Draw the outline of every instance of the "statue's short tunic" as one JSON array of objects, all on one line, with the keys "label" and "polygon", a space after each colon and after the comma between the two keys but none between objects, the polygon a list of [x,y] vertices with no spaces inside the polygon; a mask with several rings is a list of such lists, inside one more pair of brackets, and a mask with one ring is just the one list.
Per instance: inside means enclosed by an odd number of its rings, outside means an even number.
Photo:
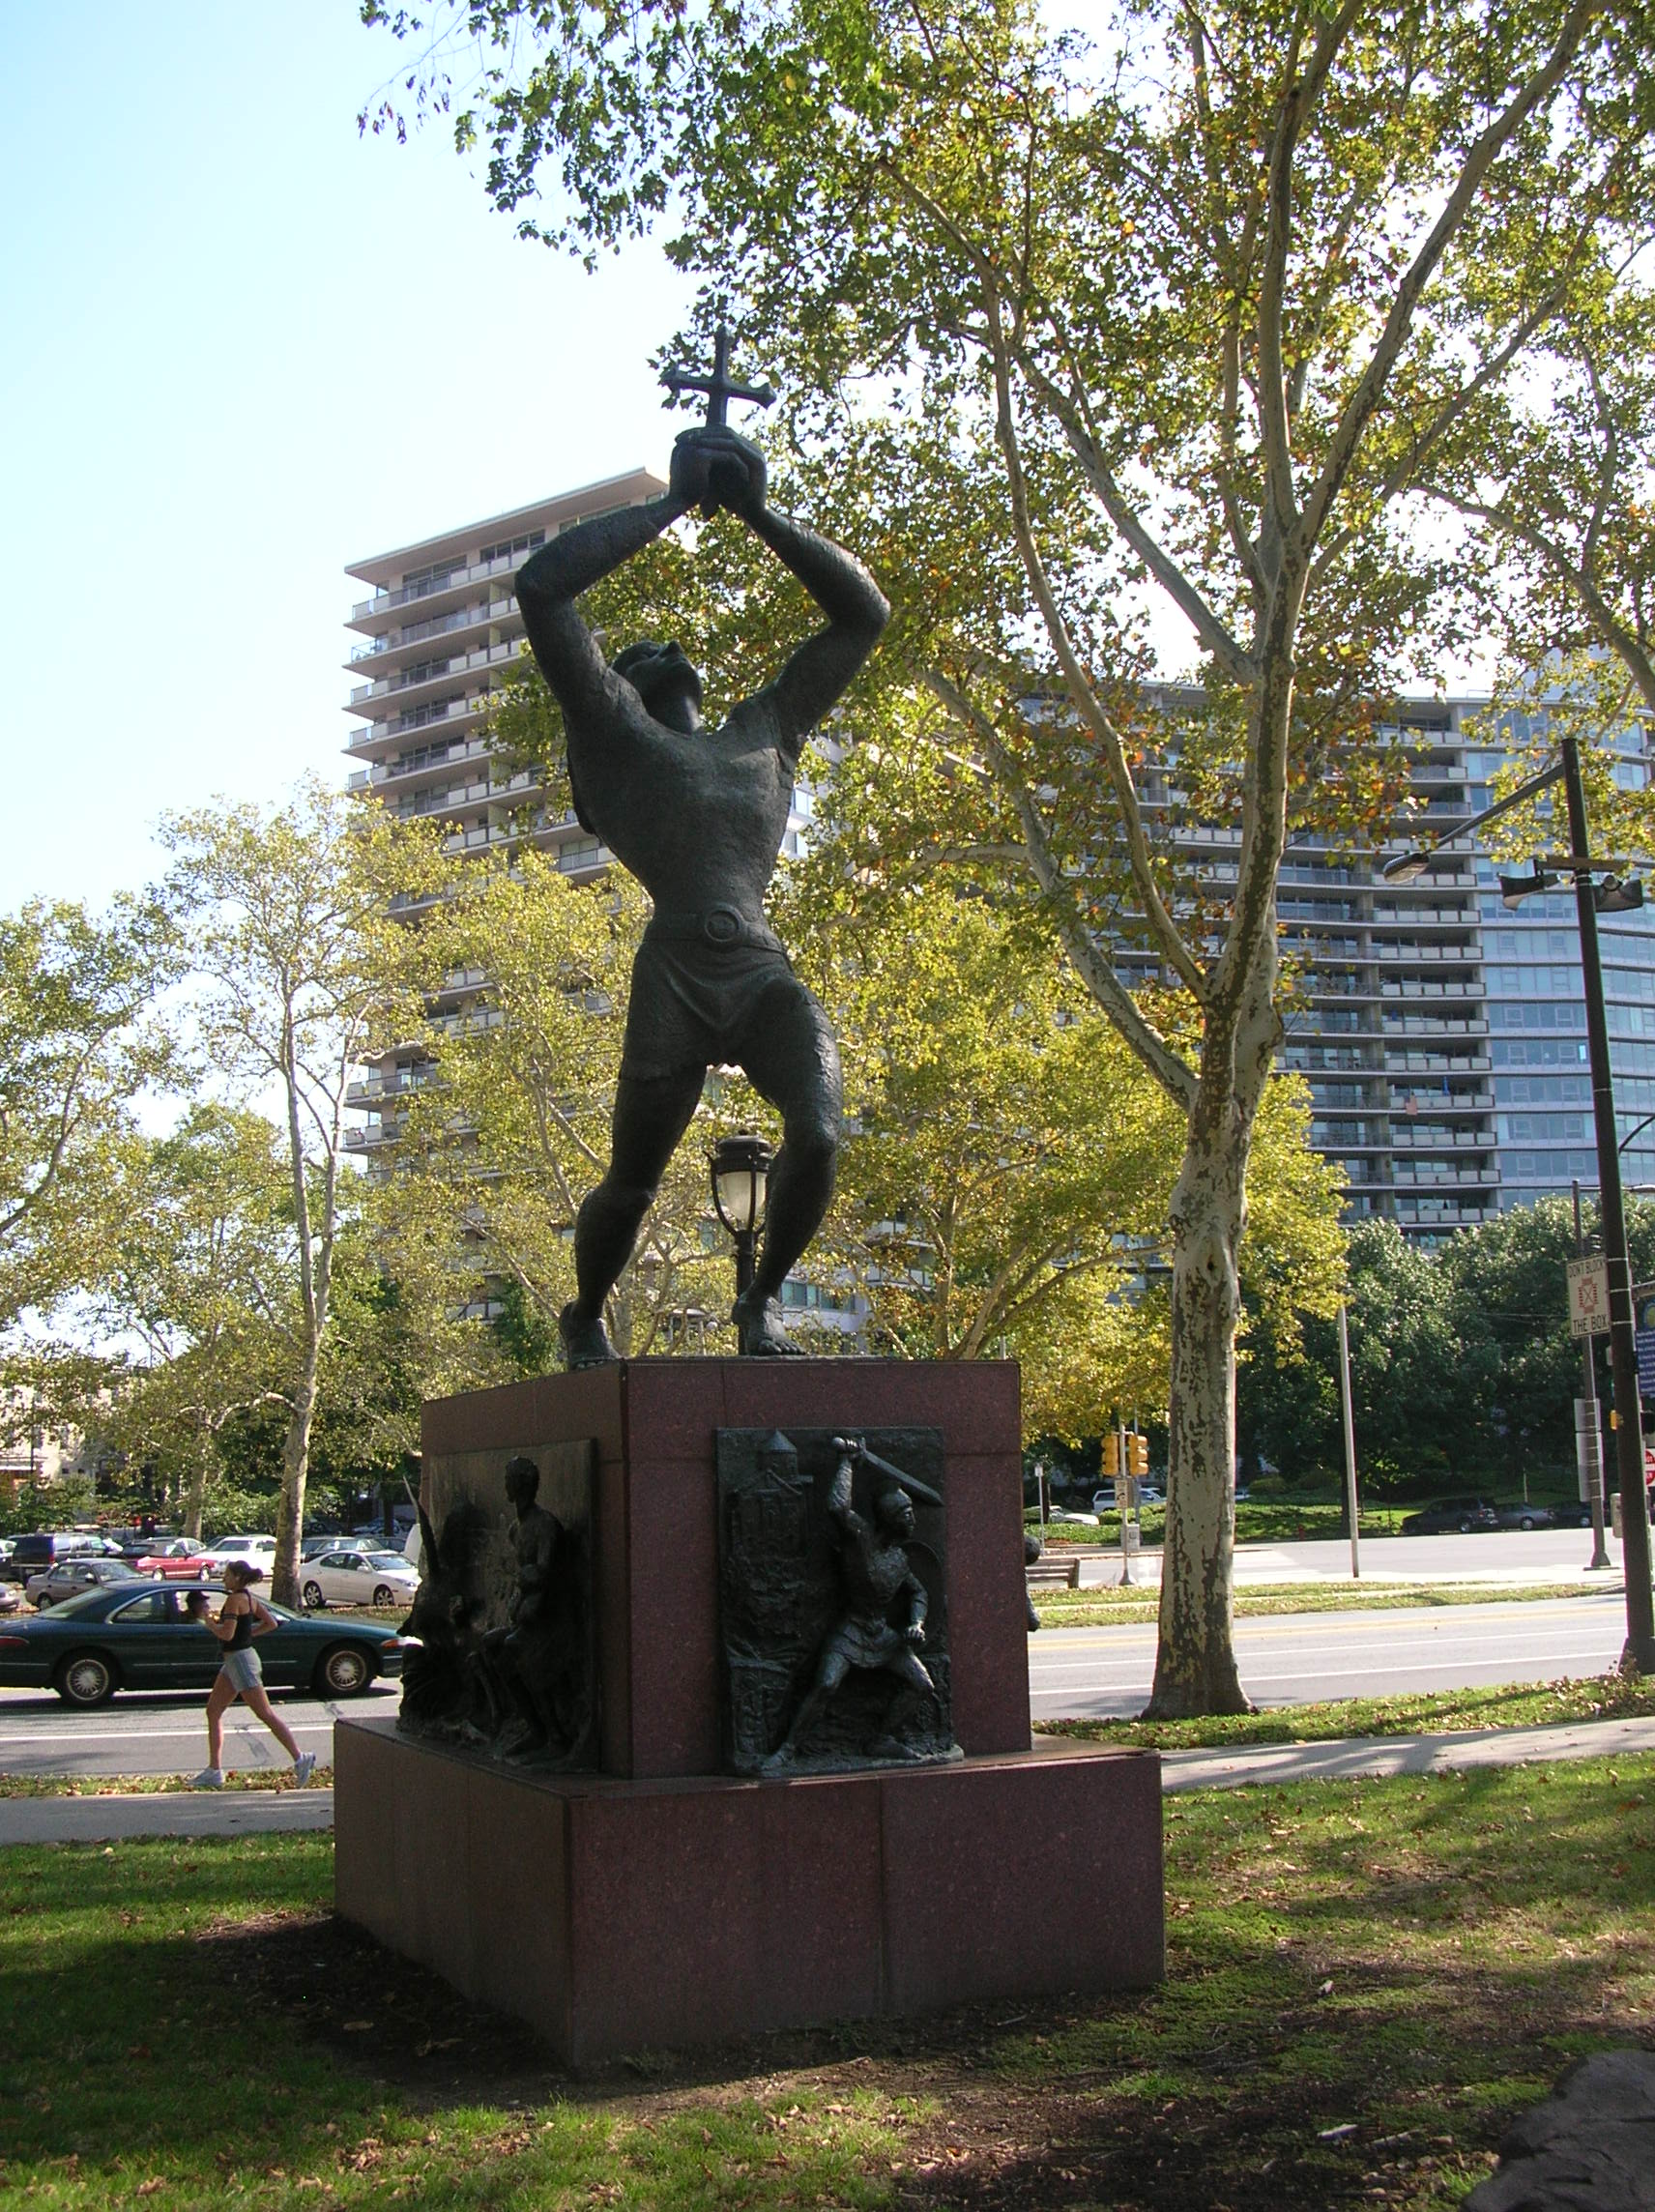
[{"label": "statue's short tunic", "polygon": [[[647,928],[634,962],[621,1071],[633,1079],[651,1079],[718,1064],[742,1064],[764,1000],[779,986],[790,995],[810,996],[797,979],[781,944],[766,929],[743,920],[732,909],[712,908],[704,917],[662,915]],[[717,926],[725,915],[740,928],[721,935]]]}]

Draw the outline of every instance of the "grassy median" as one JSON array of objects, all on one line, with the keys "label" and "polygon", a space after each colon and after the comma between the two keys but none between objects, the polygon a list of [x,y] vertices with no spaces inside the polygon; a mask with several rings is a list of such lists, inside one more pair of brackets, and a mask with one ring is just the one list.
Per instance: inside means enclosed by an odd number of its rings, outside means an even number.
[{"label": "grassy median", "polygon": [[[1624,1591],[1618,1577],[1590,1585],[1554,1583],[1510,1587],[1488,1584],[1303,1583],[1236,1586],[1233,1602],[1235,1618],[1292,1614],[1428,1608],[1548,1601],[1562,1603]],[[1042,1626],[1071,1627],[1130,1624],[1154,1621],[1158,1609],[1158,1584],[1138,1584],[1124,1587],[1118,1583],[1077,1588],[1036,1586],[1031,1592]]]},{"label": "grassy median", "polygon": [[[1306,2212],[1352,2197],[1423,2211],[1453,2205],[1491,2166],[1502,2127],[1582,2052],[1655,2038],[1655,1757],[1568,1766],[1195,1794],[1167,1805],[1169,1979],[1145,1995],[978,2007],[930,2020],[769,2037],[685,2062],[649,2052],[585,2082],[561,2076],[528,2036],[355,1937],[330,1918],[330,1841],[323,1835],[0,1852],[0,2190],[80,2212],[126,2207],[485,2207],[491,2212],[610,2204],[656,2212],[793,2206],[1019,2208],[1093,2205]],[[1054,1864],[1050,1939],[1111,1900],[1068,1893]]]}]

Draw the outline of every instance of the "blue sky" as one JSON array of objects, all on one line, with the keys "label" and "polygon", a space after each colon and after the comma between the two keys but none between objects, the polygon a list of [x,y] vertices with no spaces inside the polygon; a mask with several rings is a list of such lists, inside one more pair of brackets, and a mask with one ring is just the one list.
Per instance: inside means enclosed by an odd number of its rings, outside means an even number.
[{"label": "blue sky", "polygon": [[158,9],[124,0],[15,0],[0,9],[0,598],[12,629],[2,739],[9,817],[0,909],[39,892],[102,899],[160,868],[151,834],[159,813],[221,795],[273,800],[305,770],[342,777],[350,560],[639,464],[664,467],[673,428],[647,359],[678,327],[688,290],[651,248],[588,276],[545,248],[517,242],[439,122],[408,144],[358,136],[354,117],[390,73],[398,48],[359,24],[353,0],[169,0]]}]

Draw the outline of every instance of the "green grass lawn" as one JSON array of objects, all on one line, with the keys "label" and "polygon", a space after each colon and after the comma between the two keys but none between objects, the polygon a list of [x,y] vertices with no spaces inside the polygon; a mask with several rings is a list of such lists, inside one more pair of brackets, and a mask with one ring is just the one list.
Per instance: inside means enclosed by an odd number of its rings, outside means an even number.
[{"label": "green grass lawn", "polygon": [[[1234,1617],[1311,1613],[1519,1602],[1569,1601],[1625,1588],[1612,1574],[1597,1584],[1545,1584],[1516,1587],[1485,1584],[1429,1584],[1322,1583],[1237,1586],[1234,1599]],[[1123,1588],[1117,1584],[1077,1589],[1038,1587],[1032,1593],[1042,1625],[1069,1627],[1128,1624],[1156,1619],[1159,1586],[1139,1584]]]},{"label": "green grass lawn", "polygon": [[1213,1716],[1185,1721],[1051,1720],[1038,1723],[1039,1732],[1088,1741],[1146,1748],[1179,1749],[1324,1741],[1342,1738],[1536,1727],[1611,1719],[1655,1717],[1655,1681],[1611,1673],[1603,1676],[1302,1703],[1235,1716]]},{"label": "green grass lawn", "polygon": [[[1350,2197],[1414,2209],[1450,2207],[1489,2169],[1502,2127],[1584,2051],[1655,2039],[1655,1757],[1577,1765],[1182,1796],[1167,1805],[1169,1979],[1147,1994],[978,2007],[927,2021],[776,2036],[687,2062],[648,2054],[584,2083],[560,2075],[521,2031],[465,2007],[421,1971],[385,1958],[330,1920],[331,1841],[316,1835],[0,1852],[0,2192],[79,2212],[118,2207],[475,2207],[491,2212],[616,2205],[650,2212],[774,2207],[1135,2206],[1160,2212],[1320,2212]],[[1110,1910],[1109,1898],[1067,1895],[1054,1867],[1052,1942],[1074,1912]]]}]

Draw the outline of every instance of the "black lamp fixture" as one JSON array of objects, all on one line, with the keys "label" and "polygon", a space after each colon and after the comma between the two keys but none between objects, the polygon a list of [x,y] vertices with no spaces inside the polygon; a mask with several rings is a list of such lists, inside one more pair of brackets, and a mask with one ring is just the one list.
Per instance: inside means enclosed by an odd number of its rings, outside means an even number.
[{"label": "black lamp fixture", "polygon": [[740,1297],[751,1286],[755,1275],[757,1239],[764,1221],[773,1148],[755,1132],[742,1132],[719,1138],[711,1149],[710,1158],[712,1197],[718,1219],[735,1242],[737,1294]]}]

